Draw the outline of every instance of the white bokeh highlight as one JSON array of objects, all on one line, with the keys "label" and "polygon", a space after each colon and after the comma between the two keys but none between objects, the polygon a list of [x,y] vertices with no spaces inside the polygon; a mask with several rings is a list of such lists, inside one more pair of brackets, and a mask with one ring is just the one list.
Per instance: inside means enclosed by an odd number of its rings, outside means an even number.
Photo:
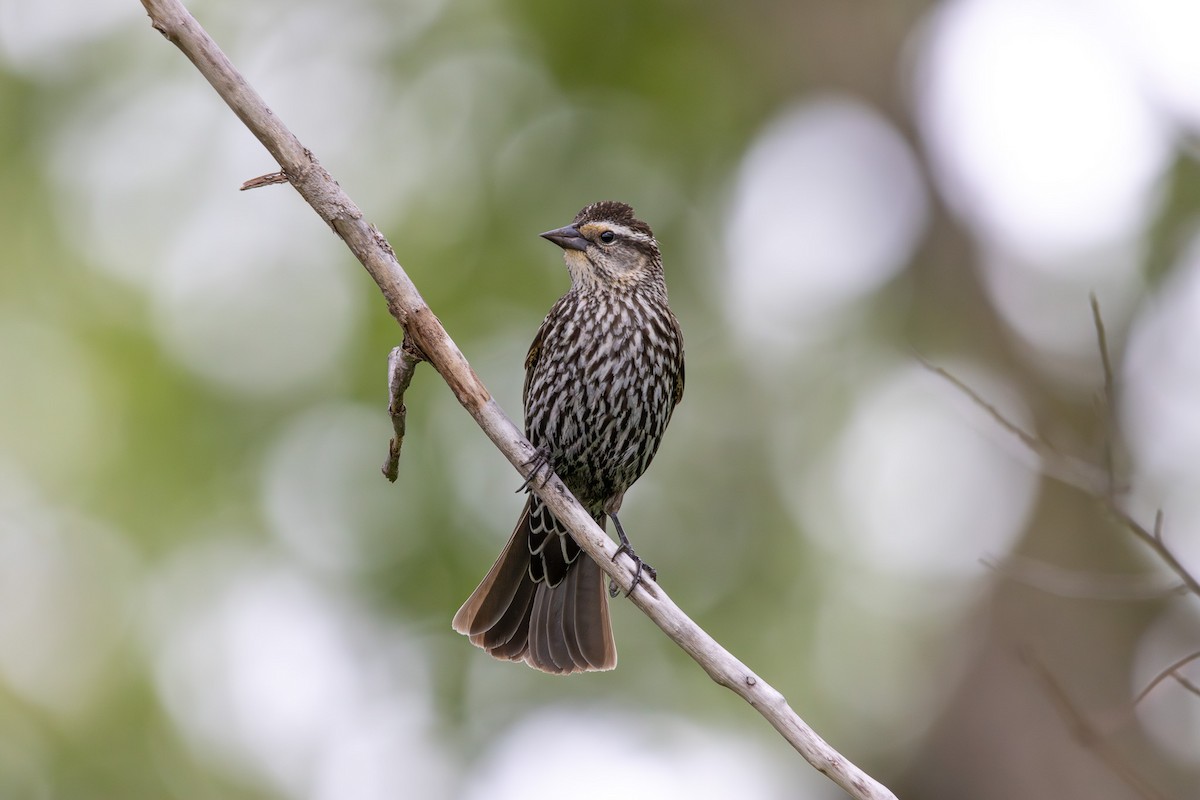
[{"label": "white bokeh highlight", "polygon": [[104,697],[105,680],[116,665],[125,628],[130,586],[137,576],[137,557],[126,541],[104,527],[76,513],[49,505],[30,481],[14,465],[0,461],[0,691],[11,692],[26,703],[70,721],[83,716]]},{"label": "white bokeh highlight", "polygon": [[529,714],[502,734],[468,776],[462,800],[521,800],[568,796],[573,800],[607,800],[623,794],[633,797],[712,799],[738,797],[766,799],[791,797],[832,798],[839,792],[817,775],[800,765],[796,774],[784,773],[777,764],[764,757],[761,745],[732,736],[724,730],[700,728],[671,719],[647,716],[633,709],[623,712],[577,708],[552,708]]},{"label": "white bokeh highlight", "polygon": [[1200,3],[1191,0],[1074,0],[1075,10],[1094,19],[1099,11],[1107,36],[1130,60],[1138,72],[1144,90],[1152,101],[1159,105],[1179,123],[1194,130],[1200,127],[1200,94],[1196,89],[1196,76],[1200,74],[1200,49],[1196,45],[1196,32],[1200,30]]},{"label": "white bokeh highlight", "polygon": [[144,20],[144,15],[138,6],[119,0],[96,0],[82,4],[69,0],[44,0],[34,3],[17,0],[0,0],[0,64],[17,70],[30,76],[43,79],[56,74],[70,73],[79,67],[70,57],[111,32],[120,24]]},{"label": "white bokeh highlight", "polygon": [[850,97],[831,96],[786,107],[756,136],[738,170],[725,236],[727,310],[731,325],[751,343],[796,344],[830,324],[825,315],[835,313],[879,287],[906,265],[925,227],[928,213],[926,192],[912,153],[892,125],[878,112]]},{"label": "white bokeh highlight", "polygon": [[[354,330],[361,303],[354,284],[360,273],[348,268],[339,243],[321,225],[288,225],[288,212],[259,208],[254,220],[232,208],[214,210],[214,218],[199,217],[181,236],[151,287],[155,328],[167,351],[185,367],[225,390],[246,395],[285,393],[327,382],[337,367]],[[264,238],[263,229],[276,232]],[[214,229],[223,233],[213,238]]]},{"label": "white bokeh highlight", "polygon": [[157,691],[165,708],[198,756],[236,776],[250,777],[296,800],[323,800],[334,797],[448,797],[450,762],[429,734],[433,721],[428,680],[413,641],[401,631],[373,619],[351,601],[309,579],[283,561],[230,545],[210,545],[183,552],[161,570],[148,587],[146,633]]},{"label": "white bokeh highlight", "polygon": [[947,702],[946,687],[954,683],[970,660],[968,648],[948,646],[945,632],[959,622],[970,601],[987,590],[977,583],[973,592],[944,581],[899,580],[893,575],[864,572],[861,568],[830,570],[816,615],[811,645],[813,692],[824,709],[833,709],[830,735],[854,736],[858,731],[873,730],[873,745],[890,757],[905,760],[914,755],[937,720],[940,707]]},{"label": "white bokeh highlight", "polygon": [[337,573],[362,569],[376,563],[385,544],[391,554],[416,543],[416,537],[402,534],[404,516],[397,488],[383,479],[378,470],[392,429],[380,409],[344,404],[310,408],[287,422],[268,453],[264,463],[262,501],[271,532],[308,566]]},{"label": "white bokeh highlight", "polygon": [[[828,460],[816,463],[803,492],[791,491],[802,527],[828,548],[879,573],[931,579],[957,579],[983,576],[982,556],[1008,552],[1019,536],[1036,497],[1039,480],[1035,466],[1026,463],[994,421],[946,381],[915,364],[896,367],[862,388]],[[1010,389],[995,377],[965,365],[948,365],[948,369],[1020,424],[1029,416]]]},{"label": "white bokeh highlight", "polygon": [[76,106],[51,145],[51,170],[61,192],[61,212],[73,220],[68,228],[87,261],[99,271],[149,295],[155,333],[168,353],[188,370],[227,391],[245,395],[276,394],[310,387],[331,375],[348,341],[361,306],[355,291],[356,271],[347,267],[345,250],[295,197],[265,192],[236,193],[237,182],[270,169],[259,144],[234,122],[213,115],[211,101],[205,94],[168,84],[143,89],[136,80],[116,78],[107,91]]},{"label": "white bokeh highlight", "polygon": [[1032,263],[1050,263],[1079,252],[1125,242],[1139,235],[1156,210],[1155,191],[1170,158],[1169,131],[1147,102],[1128,64],[1103,36],[1082,4],[1036,0],[953,0],[936,9],[918,49],[916,79],[917,116],[943,193],[978,236],[990,244],[1009,249]]}]

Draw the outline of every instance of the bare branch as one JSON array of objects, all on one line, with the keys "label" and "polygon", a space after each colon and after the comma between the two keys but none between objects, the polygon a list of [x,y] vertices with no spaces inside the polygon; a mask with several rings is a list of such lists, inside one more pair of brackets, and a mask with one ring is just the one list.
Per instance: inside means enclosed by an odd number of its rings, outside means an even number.
[{"label": "bare branch", "polygon": [[[1200,597],[1200,582],[1175,556],[1163,540],[1164,514],[1161,508],[1156,511],[1153,532],[1149,531],[1129,515],[1118,503],[1115,496],[1116,481],[1114,473],[1112,439],[1111,434],[1106,445],[1106,458],[1109,477],[1109,491],[1102,496],[1094,493],[1129,531],[1149,546],[1168,567],[1180,577],[1189,591]],[[1108,428],[1112,429],[1111,411],[1115,408],[1114,379],[1106,332],[1097,298],[1093,292],[1090,299],[1104,374],[1104,393],[1107,410],[1106,420]]]},{"label": "bare branch", "polygon": [[991,417],[995,422],[1018,439],[1031,453],[1040,459],[1042,471],[1048,476],[1091,495],[1107,495],[1108,478],[1101,470],[1081,460],[1060,453],[1039,437],[1026,431],[1007,417],[957,376],[917,355],[918,361],[927,369],[948,381]]},{"label": "bare branch", "polygon": [[1179,659],[1158,673],[1141,692],[1132,700],[1135,707],[1155,688],[1164,680],[1169,677],[1173,677],[1191,691],[1195,691],[1196,687],[1185,678],[1178,674],[1178,670],[1190,663],[1200,659],[1200,651],[1198,651]]},{"label": "bare branch", "polygon": [[1045,665],[1028,648],[1022,648],[1020,653],[1022,660],[1038,678],[1068,726],[1069,730],[1082,747],[1091,752],[1127,785],[1145,800],[1169,800],[1141,776],[1121,755],[1075,704],[1061,683]]},{"label": "bare branch", "polygon": [[1177,559],[1172,551],[1166,544],[1162,535],[1163,525],[1163,515],[1161,509],[1156,513],[1155,531],[1149,531],[1134,519],[1110,497],[1103,501],[1108,510],[1120,521],[1123,526],[1153,550],[1156,554],[1183,582],[1192,593],[1200,598],[1200,581]]},{"label": "bare branch", "polygon": [[394,434],[389,443],[389,452],[381,471],[390,482],[395,482],[398,476],[399,458],[406,430],[406,415],[407,411],[404,401],[404,395],[411,382],[416,366],[426,359],[406,334],[401,345],[392,349],[388,357],[389,402],[388,411],[392,422]]},{"label": "bare branch", "polygon": [[967,384],[947,370],[930,362],[917,354],[918,361],[926,368],[949,382],[966,395],[979,407],[989,414],[999,425],[1019,439],[1030,450],[1035,454],[1041,455],[1043,450],[1049,449],[1039,438],[1027,432],[1015,423],[1011,421]]},{"label": "bare branch", "polygon": [[943,368],[936,366],[918,356],[920,363],[955,386],[1006,430],[1010,432],[1035,455],[1041,459],[1043,472],[1048,476],[1091,496],[1105,507],[1128,530],[1148,545],[1169,568],[1179,577],[1190,592],[1200,597],[1200,583],[1176,557],[1162,539],[1163,522],[1161,508],[1156,515],[1155,529],[1152,533],[1130,516],[1121,506],[1112,490],[1114,483],[1110,475],[1085,462],[1061,454],[1042,439],[1025,431],[982,397],[967,384]]},{"label": "bare branch", "polygon": [[[462,405],[523,477],[528,479],[535,449],[496,403],[407,276],[384,237],[364,220],[363,213],[327,172],[266,105],[197,22],[177,0],[142,0],[156,29],[183,52],[280,165],[291,184],[345,242],[378,285],[394,318],[402,325],[412,342],[442,376]],[[826,743],[791,708],[784,697],[723,648],[679,609],[656,583],[642,581],[630,599],[705,670],[714,681],[734,691],[765,717],[806,760],[856,799],[884,800],[895,796]],[[556,475],[544,482],[534,482],[532,488],[593,560],[626,591],[633,579],[633,562],[627,557],[612,562],[617,549]]]},{"label": "bare branch", "polygon": [[[1164,515],[1161,508],[1156,512],[1153,531],[1147,530],[1124,509],[1118,499],[1116,472],[1111,433],[1106,437],[1103,479],[1093,465],[1063,456],[1044,440],[1023,430],[954,375],[921,359],[921,363],[950,382],[1043,461],[1043,471],[1050,477],[1083,491],[1103,506],[1131,533],[1146,544],[1182,581],[1169,589],[1132,584],[1124,575],[1119,578],[1124,585],[1112,583],[1116,576],[1084,576],[1035,561],[1015,559],[1001,566],[985,560],[988,565],[1009,576],[1049,592],[1066,596],[1138,599],[1160,596],[1166,591],[1192,593],[1200,598],[1200,583],[1175,556],[1163,539]],[[1076,739],[1099,758],[1141,797],[1153,800],[1164,797],[1132,768],[1104,735],[1075,705],[1059,681],[1030,651],[1023,651],[1022,658],[1041,680]],[[1114,380],[1106,333],[1097,299],[1093,293],[1091,305],[1104,374],[1105,430],[1113,430],[1112,410],[1115,406]],[[1155,677],[1120,714],[1122,724],[1131,719],[1138,703],[1166,678],[1173,678],[1189,691],[1200,697],[1200,687],[1178,673],[1182,667],[1200,658],[1199,651],[1170,665]],[[1148,580],[1148,576],[1137,580],[1142,585]]]}]

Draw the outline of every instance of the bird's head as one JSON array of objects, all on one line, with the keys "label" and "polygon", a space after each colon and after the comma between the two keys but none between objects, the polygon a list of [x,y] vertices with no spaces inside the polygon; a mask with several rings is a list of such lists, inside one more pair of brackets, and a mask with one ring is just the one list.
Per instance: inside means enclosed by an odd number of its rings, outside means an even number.
[{"label": "bird's head", "polygon": [[659,248],[649,225],[635,217],[630,205],[614,201],[601,201],[584,207],[569,226],[539,234],[563,248],[565,261],[576,288],[618,290],[653,280],[662,280],[662,266]]}]

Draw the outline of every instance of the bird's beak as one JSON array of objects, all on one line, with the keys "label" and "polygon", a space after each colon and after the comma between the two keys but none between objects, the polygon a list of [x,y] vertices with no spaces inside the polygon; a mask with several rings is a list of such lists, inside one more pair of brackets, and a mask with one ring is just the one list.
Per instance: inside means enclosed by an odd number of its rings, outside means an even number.
[{"label": "bird's beak", "polygon": [[541,233],[540,236],[556,244],[565,250],[570,249],[585,251],[589,243],[572,224],[561,228]]}]

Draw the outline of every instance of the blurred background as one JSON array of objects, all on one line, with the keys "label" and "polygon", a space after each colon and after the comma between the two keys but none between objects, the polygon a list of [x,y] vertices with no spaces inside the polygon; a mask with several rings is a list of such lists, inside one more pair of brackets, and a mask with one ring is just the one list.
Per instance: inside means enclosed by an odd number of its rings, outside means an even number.
[{"label": "blurred background", "polygon": [[[390,239],[403,265],[503,407],[519,417],[523,355],[541,318],[569,281],[558,250],[537,237],[603,197],[629,201],[657,232],[688,351],[688,388],[652,470],[627,496],[622,520],[664,587],[691,616],[778,689],[836,747],[906,799],[1197,797],[1200,780],[1200,698],[1167,679],[1131,712],[1130,700],[1172,661],[1200,648],[1196,598],[1158,592],[1134,601],[1098,587],[1171,583],[1159,564],[1086,495],[1043,478],[1036,459],[916,357],[932,359],[1068,455],[1101,465],[1110,433],[1131,512],[1147,526],[1163,507],[1166,539],[1185,563],[1200,571],[1200,243],[1197,153],[1200,5],[1191,0],[748,0],[743,3],[623,0],[587,7],[544,0],[195,1],[191,9],[278,113]],[[239,183],[277,167],[134,0],[0,0],[0,797],[369,800],[388,798],[842,798],[737,698],[718,687],[626,601],[614,602],[619,669],[565,680],[489,659],[448,626],[506,539],[520,510],[519,481],[428,366],[416,372],[399,482],[386,483],[386,353],[401,337],[367,274],[287,186],[238,193]],[[1084,748],[1024,652],[1042,663],[1107,744]],[[1088,297],[1099,298],[1113,353],[1118,404],[1107,408]],[[1129,762],[1155,791],[1134,791],[1112,767]]]}]

